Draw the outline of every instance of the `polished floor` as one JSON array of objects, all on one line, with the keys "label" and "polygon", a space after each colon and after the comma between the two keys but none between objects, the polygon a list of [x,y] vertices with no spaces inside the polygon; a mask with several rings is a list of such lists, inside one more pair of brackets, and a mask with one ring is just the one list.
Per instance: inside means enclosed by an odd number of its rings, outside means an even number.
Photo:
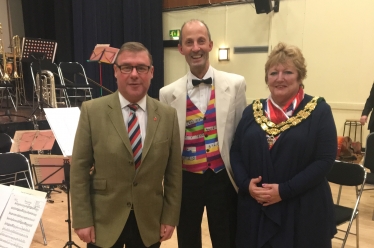
[{"label": "polished floor", "polygon": [[[16,100],[13,96],[14,103],[14,105],[12,101],[7,101],[7,99],[6,98],[2,99],[1,96],[1,91],[0,94],[0,124],[5,124],[30,121],[34,115],[38,120],[45,120],[45,116],[41,110],[38,106],[36,102],[33,107],[33,101],[30,102],[26,101],[25,103],[16,105]],[[44,107],[49,107],[46,105],[44,105]]]},{"label": "polished floor", "polygon": [[[65,192],[57,193],[53,192],[51,196],[55,203],[47,203],[42,218],[48,242],[47,246],[44,246],[41,234],[40,228],[38,228],[35,234],[31,248],[54,247],[52,248],[62,247],[69,241],[68,232],[68,226],[65,221],[67,218],[67,200]],[[372,220],[374,208],[374,190],[372,191],[365,191],[361,200],[359,220],[360,234],[360,247],[365,248],[373,247],[374,239],[374,221]],[[353,204],[355,193],[353,188],[343,187],[341,204]],[[202,226],[203,244],[203,248],[211,248],[211,245],[207,223],[206,215],[204,215]],[[177,248],[177,243],[176,234],[174,233],[173,237],[169,240],[162,243],[161,248]],[[356,247],[355,235],[349,235],[347,243],[345,247],[350,248]],[[84,243],[80,241],[73,231],[72,235],[72,239],[79,247],[85,247]],[[338,192],[338,186],[334,185],[331,185],[333,194],[335,200]],[[341,247],[341,241],[333,238],[333,248]],[[356,226],[355,223],[352,227],[352,232],[356,231]],[[341,228],[346,228],[347,224],[341,226]]]}]

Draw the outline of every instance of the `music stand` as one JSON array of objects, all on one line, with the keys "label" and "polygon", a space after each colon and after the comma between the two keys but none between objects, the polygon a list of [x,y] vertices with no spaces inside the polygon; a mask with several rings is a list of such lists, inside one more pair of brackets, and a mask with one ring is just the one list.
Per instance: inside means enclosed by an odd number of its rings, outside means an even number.
[{"label": "music stand", "polygon": [[71,225],[70,210],[70,194],[69,196],[70,188],[70,162],[68,158],[64,159],[64,171],[65,179],[63,182],[63,183],[66,187],[67,198],[68,210],[68,219],[64,221],[68,223],[68,236],[69,240],[68,240],[63,248],[69,247],[67,248],[72,248],[73,244],[76,247],[80,248],[79,246],[72,241]]},{"label": "music stand", "polygon": [[44,60],[50,61],[52,63],[54,62],[56,50],[57,50],[57,42],[52,40],[33,38],[23,38],[22,57],[22,62],[28,62],[30,63],[34,61],[38,63],[39,83],[39,97],[37,105],[30,116],[31,119],[38,108],[42,114],[44,111],[43,109],[45,104],[46,106],[53,107],[48,104],[44,102],[42,94],[42,86],[41,71],[42,73],[41,65],[41,61]]},{"label": "music stand", "polygon": [[100,96],[102,96],[102,91],[103,87],[102,82],[102,63],[113,64],[114,64],[115,61],[119,50],[118,48],[110,47],[110,45],[108,44],[97,44],[91,54],[89,60],[86,61],[89,62],[98,62],[99,66],[100,87]]},{"label": "music stand", "polygon": [[[34,175],[34,184],[37,189],[41,191],[47,191],[47,198],[49,199],[51,198],[50,194],[54,191],[60,193],[62,192],[53,189],[56,187],[61,185],[64,179],[63,162],[64,157],[61,155],[48,155],[30,154],[30,160],[32,168],[32,171]],[[53,203],[53,200],[48,200],[49,203]]]}]

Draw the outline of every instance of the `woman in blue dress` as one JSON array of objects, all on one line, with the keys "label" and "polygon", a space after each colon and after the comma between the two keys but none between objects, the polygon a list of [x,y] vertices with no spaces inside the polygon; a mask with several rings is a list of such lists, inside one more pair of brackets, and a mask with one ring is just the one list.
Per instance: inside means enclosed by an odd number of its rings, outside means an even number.
[{"label": "woman in blue dress", "polygon": [[242,118],[237,128],[230,156],[236,183],[239,188],[238,211],[237,248],[285,247],[320,248],[331,247],[331,240],[336,232],[333,209],[333,202],[330,187],[325,177],[333,165],[337,150],[337,135],[334,121],[330,106],[320,97],[315,97],[305,94],[303,82],[307,74],[305,60],[299,48],[280,43],[272,51],[265,66],[265,80],[270,92],[269,98],[256,100],[244,110]]}]

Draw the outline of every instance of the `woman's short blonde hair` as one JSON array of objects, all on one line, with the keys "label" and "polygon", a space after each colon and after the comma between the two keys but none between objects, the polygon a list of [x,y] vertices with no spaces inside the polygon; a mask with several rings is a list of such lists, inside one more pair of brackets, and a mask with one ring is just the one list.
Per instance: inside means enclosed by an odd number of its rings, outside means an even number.
[{"label": "woman's short blonde hair", "polygon": [[292,63],[296,68],[298,72],[298,80],[302,82],[306,77],[307,76],[307,72],[305,60],[301,51],[298,47],[290,45],[288,45],[282,42],[279,42],[274,48],[270,54],[267,61],[265,65],[265,81],[266,83],[268,79],[267,75],[270,68],[279,64],[285,64]]}]

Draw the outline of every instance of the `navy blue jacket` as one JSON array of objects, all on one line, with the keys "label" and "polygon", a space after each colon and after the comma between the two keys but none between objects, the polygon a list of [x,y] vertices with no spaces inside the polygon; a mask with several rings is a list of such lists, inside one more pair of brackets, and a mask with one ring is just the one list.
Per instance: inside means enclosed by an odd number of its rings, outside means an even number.
[{"label": "navy blue jacket", "polygon": [[[273,247],[320,247],[331,247],[331,240],[336,232],[333,209],[333,202],[330,187],[325,177],[332,167],[337,151],[337,133],[330,106],[321,98],[315,109],[309,117],[298,125],[290,128],[282,133],[270,151],[269,149],[265,133],[254,119],[253,114],[252,104],[245,109],[241,120],[237,128],[230,154],[232,167],[236,183],[239,188],[238,207],[238,219],[237,248],[260,247],[269,242]],[[249,183],[252,178],[256,178],[261,175],[264,183],[279,183],[279,192],[282,200],[278,203],[265,207],[261,205],[249,195]],[[306,94],[304,99],[296,110],[295,115],[313,98]]]},{"label": "navy blue jacket", "polygon": [[[373,109],[374,107],[374,83],[371,89],[370,94],[365,104],[364,108],[362,112],[362,115],[364,115],[368,116]],[[374,130],[374,119],[373,114],[372,114],[368,123],[368,128],[372,133]]]}]

